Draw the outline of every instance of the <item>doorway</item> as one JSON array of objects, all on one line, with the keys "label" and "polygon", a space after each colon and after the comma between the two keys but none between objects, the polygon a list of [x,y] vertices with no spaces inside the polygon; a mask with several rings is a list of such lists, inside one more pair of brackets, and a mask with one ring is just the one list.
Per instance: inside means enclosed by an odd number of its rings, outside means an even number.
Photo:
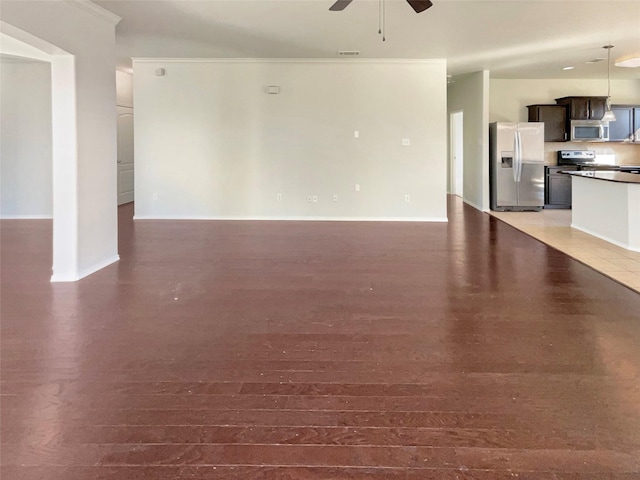
[{"label": "doorway", "polygon": [[134,198],[134,149],[133,140],[133,108],[124,106],[117,105],[117,130],[118,138],[117,153],[118,175],[117,179],[118,189],[118,205],[133,202]]},{"label": "doorway", "polygon": [[133,93],[133,78],[130,73],[116,70],[117,118],[117,170],[118,206],[134,201],[134,138]]},{"label": "doorway", "polygon": [[450,141],[450,170],[451,174],[450,179],[450,189],[451,193],[463,198],[464,178],[464,155],[463,115],[463,111],[458,111],[450,113],[450,130],[451,134]]},{"label": "doorway", "polygon": [[1,21],[2,53],[31,60],[40,60],[50,64],[51,107],[51,161],[52,195],[53,199],[51,212],[53,220],[52,235],[53,251],[52,282],[77,280],[81,278],[78,273],[78,200],[77,175],[78,171],[76,99],[76,76],[75,57],[57,47]]}]

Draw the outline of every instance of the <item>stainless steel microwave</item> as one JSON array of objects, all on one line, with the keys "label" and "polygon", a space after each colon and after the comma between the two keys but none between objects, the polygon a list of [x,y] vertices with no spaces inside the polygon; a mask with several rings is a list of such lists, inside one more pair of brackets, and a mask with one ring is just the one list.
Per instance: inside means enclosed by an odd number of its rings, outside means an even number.
[{"label": "stainless steel microwave", "polygon": [[604,142],[609,141],[609,123],[598,120],[570,120],[570,141],[577,142]]}]

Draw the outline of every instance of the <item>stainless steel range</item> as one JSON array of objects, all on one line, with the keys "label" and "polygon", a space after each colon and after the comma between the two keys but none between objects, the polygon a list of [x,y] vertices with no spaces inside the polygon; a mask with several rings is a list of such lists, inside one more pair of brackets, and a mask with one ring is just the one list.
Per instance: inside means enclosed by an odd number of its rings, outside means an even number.
[{"label": "stainless steel range", "polygon": [[595,150],[562,150],[557,153],[558,157],[557,166],[545,166],[545,209],[554,208],[571,208],[572,200],[572,182],[570,176],[562,172],[584,170],[588,171],[603,170],[620,170],[619,166],[615,165],[615,155],[596,155]]},{"label": "stainless steel range", "polygon": [[579,170],[619,170],[619,167],[615,163],[615,155],[596,155],[595,151],[591,150],[562,150],[558,152],[558,166],[566,165],[577,166]]}]

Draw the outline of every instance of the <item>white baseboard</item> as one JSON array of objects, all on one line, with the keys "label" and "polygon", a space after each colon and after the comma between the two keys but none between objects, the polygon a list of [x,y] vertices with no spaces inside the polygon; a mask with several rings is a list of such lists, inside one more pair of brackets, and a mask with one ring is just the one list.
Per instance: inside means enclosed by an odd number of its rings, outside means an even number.
[{"label": "white baseboard", "polygon": [[172,220],[176,221],[180,220],[195,221],[294,221],[313,221],[336,222],[448,222],[447,217],[329,217],[307,216],[269,217],[244,217],[222,216],[218,217],[214,216],[154,216],[134,215],[133,220]]},{"label": "white baseboard", "polygon": [[13,220],[17,219],[20,220],[24,219],[29,220],[42,219],[51,220],[53,219],[52,215],[13,215],[9,214],[9,215],[4,214],[0,216],[0,220]]},{"label": "white baseboard", "polygon": [[50,282],[52,283],[73,282],[74,282],[80,279],[78,275],[74,273],[72,274],[57,274],[53,273],[51,277]]},{"label": "white baseboard", "polygon": [[53,274],[50,281],[53,282],[74,282],[82,279],[112,264],[120,260],[119,255],[115,255],[84,270],[75,274]]}]

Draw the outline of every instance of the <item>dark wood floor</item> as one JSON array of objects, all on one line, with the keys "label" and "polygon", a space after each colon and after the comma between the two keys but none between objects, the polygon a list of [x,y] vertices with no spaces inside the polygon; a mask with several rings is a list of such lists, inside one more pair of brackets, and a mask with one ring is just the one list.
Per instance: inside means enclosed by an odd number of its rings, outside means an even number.
[{"label": "dark wood floor", "polygon": [[376,479],[588,480],[640,479],[640,295],[508,226],[452,199],[449,224],[389,223],[131,221],[131,205],[120,209],[120,262],[74,284],[50,284],[50,223],[45,221],[2,221],[2,404],[2,478],[7,480],[196,479]]}]

